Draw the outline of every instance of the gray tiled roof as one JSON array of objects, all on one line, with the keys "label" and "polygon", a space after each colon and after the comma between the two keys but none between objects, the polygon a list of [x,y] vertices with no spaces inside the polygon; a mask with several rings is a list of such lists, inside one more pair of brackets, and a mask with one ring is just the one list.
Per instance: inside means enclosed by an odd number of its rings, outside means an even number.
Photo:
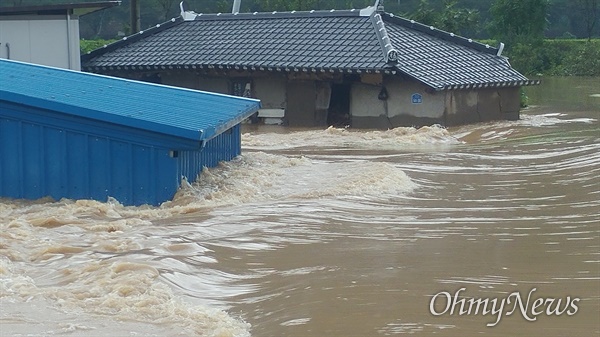
[{"label": "gray tiled roof", "polygon": [[524,76],[512,68],[506,58],[497,55],[497,49],[482,45],[466,39],[435,30],[429,34],[427,30],[431,31],[431,27],[426,27],[406,20],[389,16],[383,19],[386,23],[386,28],[392,44],[398,53],[398,63],[396,67],[399,71],[424,83],[435,89],[447,89],[477,86],[512,86],[534,84],[538,81],[530,81]]},{"label": "gray tiled roof", "polygon": [[[312,12],[226,14],[197,15],[194,20],[176,19],[92,52],[82,58],[83,70],[97,72],[119,69],[130,70],[174,69],[237,69],[296,72],[319,72],[326,71],[350,73],[379,72],[404,74],[437,90],[467,87],[500,86],[519,86],[533,83],[512,68],[504,57],[498,56],[496,48],[487,48],[481,44],[387,14],[378,13],[368,16],[360,16],[358,11]],[[396,60],[390,51],[398,56]]]}]

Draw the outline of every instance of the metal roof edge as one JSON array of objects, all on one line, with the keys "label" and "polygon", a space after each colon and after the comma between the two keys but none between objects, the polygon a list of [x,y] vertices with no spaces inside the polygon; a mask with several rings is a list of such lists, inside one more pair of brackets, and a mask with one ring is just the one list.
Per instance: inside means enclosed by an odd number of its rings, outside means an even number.
[{"label": "metal roof edge", "polygon": [[163,31],[177,25],[185,21],[182,17],[177,17],[170,20],[166,22],[162,23],[141,31],[137,33],[123,38],[119,40],[99,48],[91,51],[85,54],[81,55],[81,62],[82,64],[91,60],[96,57],[115,50],[126,45],[133,43],[142,39],[146,37]]},{"label": "metal roof edge", "polygon": [[[84,108],[60,102],[55,102],[45,99],[34,98],[24,95],[0,91],[2,93],[0,101],[4,101],[45,110],[56,111],[60,113],[85,119],[100,122],[119,125],[134,129],[162,134],[169,136],[174,136],[199,142],[203,140],[203,130],[193,131],[179,128],[145,120],[102,112],[97,111],[89,108]],[[136,120],[135,126],[130,122]]]},{"label": "metal roof edge", "polygon": [[[234,121],[240,122],[244,119],[260,109],[260,100],[251,98],[238,97],[230,95],[170,86],[114,77],[99,74],[89,73],[54,67],[34,64],[12,60],[0,60],[0,62],[5,62],[14,63],[50,69],[62,72],[71,73],[76,76],[90,76],[114,81],[134,83],[139,85],[160,87],[165,90],[194,92],[195,93],[241,100],[254,104],[247,104],[247,108],[239,113],[236,117],[221,123],[217,122],[214,123],[214,128],[220,130],[213,135],[209,134],[205,134],[205,130],[188,130],[174,126],[165,125],[155,122],[132,117],[113,114],[73,105],[61,102],[57,102],[47,99],[35,98],[25,95],[8,91],[2,86],[0,86],[0,101],[4,101],[49,110],[52,106],[58,111],[66,114],[83,118],[122,125],[136,129],[144,130],[177,137],[184,138],[196,141],[208,140],[207,137],[213,137],[228,129],[223,127],[230,124],[235,125]],[[129,122],[136,121],[135,126]]]},{"label": "metal roof edge", "polygon": [[[0,99],[0,116],[3,118],[8,118],[30,123],[38,123],[43,115],[44,124],[51,128],[69,131],[82,132],[72,127],[74,122],[77,123],[85,124],[86,130],[90,135],[99,136],[109,136],[119,141],[132,142],[131,136],[135,135],[136,140],[134,142],[137,144],[143,144],[154,147],[165,148],[172,150],[197,150],[202,143],[196,139],[191,139],[169,134],[160,134],[160,138],[155,137],[154,132],[144,129],[138,129],[116,124],[106,123],[98,124],[98,120],[84,118],[74,115],[42,109],[32,106],[23,105]],[[19,110],[1,109],[8,105],[17,106]],[[110,136],[106,131],[108,126],[110,126]],[[37,119],[32,118],[33,115],[38,115]]]},{"label": "metal roof edge", "polygon": [[261,105],[260,100],[254,99],[258,104],[258,110],[254,107],[249,107],[240,113],[236,118],[228,120],[228,121],[217,126],[211,130],[205,130],[205,137],[202,139],[207,141],[213,138],[230,129],[244,120],[249,117],[260,109]]},{"label": "metal roof edge", "polygon": [[121,0],[112,0],[110,1],[98,1],[94,2],[72,3],[48,5],[22,6],[16,6],[10,7],[6,6],[0,7],[0,15],[15,15],[38,14],[43,14],[63,12],[68,12],[72,13],[76,10],[84,10],[84,13],[74,13],[81,16],[100,10],[121,5]]},{"label": "metal roof edge", "polygon": [[499,49],[476,41],[472,39],[460,36],[453,33],[438,29],[433,26],[428,26],[418,22],[394,15],[393,13],[384,13],[382,16],[384,21],[395,24],[427,34],[444,40],[452,42],[483,52],[495,55],[498,55]]}]

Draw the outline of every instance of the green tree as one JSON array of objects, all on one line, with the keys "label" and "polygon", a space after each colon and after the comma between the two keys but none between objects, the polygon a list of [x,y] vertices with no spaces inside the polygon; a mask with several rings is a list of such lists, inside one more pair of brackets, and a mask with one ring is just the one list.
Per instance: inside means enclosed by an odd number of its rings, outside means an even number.
[{"label": "green tree", "polygon": [[438,16],[437,12],[431,5],[428,0],[420,0],[419,4],[416,10],[412,13],[408,15],[407,14],[408,18],[416,21],[423,24],[428,25],[436,25],[438,20]]},{"label": "green tree", "polygon": [[578,4],[583,15],[588,40],[592,41],[591,40],[592,35],[597,22],[600,15],[599,12],[600,7],[599,0],[577,0],[577,4]]},{"label": "green tree", "polygon": [[479,22],[479,11],[465,8],[457,8],[458,0],[444,0],[444,9],[441,13],[436,22],[439,28],[451,32],[460,33],[468,29],[473,29],[477,27]]},{"label": "green tree", "polygon": [[162,13],[162,17],[165,22],[169,17],[169,14],[176,0],[155,0],[155,1],[160,7],[160,9]]},{"label": "green tree", "polygon": [[426,25],[431,25],[439,29],[456,33],[461,33],[466,30],[471,30],[477,28],[479,20],[479,11],[465,8],[457,8],[458,0],[444,0],[442,3],[443,7],[439,10],[432,6],[428,0],[420,0],[419,4],[416,11],[407,16],[411,19]]},{"label": "green tree", "polygon": [[491,7],[491,12],[492,16],[490,28],[493,37],[498,40],[505,42],[510,46],[519,43],[536,43],[543,39],[547,23],[548,0],[496,0]]}]

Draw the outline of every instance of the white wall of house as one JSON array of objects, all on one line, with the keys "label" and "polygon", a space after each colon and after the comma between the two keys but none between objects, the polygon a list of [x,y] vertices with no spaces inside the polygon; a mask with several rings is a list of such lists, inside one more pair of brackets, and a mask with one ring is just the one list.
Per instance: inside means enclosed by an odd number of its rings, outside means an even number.
[{"label": "white wall of house", "polygon": [[415,81],[404,81],[392,80],[387,82],[386,86],[389,96],[387,101],[388,107],[388,113],[390,117],[405,115],[413,117],[426,118],[442,118],[444,113],[445,105],[445,92],[427,92],[425,86]]},{"label": "white wall of house", "polygon": [[286,88],[287,78],[284,76],[274,77],[257,77],[253,79],[254,91],[254,97],[260,97],[263,110],[264,109],[286,109]]},{"label": "white wall of house", "polygon": [[390,118],[394,117],[403,116],[426,118],[442,118],[444,113],[445,105],[445,93],[428,93],[425,86],[419,83],[412,81],[404,81],[393,79],[386,79],[384,87],[386,88],[387,100],[378,99],[383,87],[380,85],[361,83],[353,83],[351,90],[351,101],[350,108],[352,117],[373,117],[386,116]]},{"label": "white wall of house", "polygon": [[9,59],[38,64],[76,70],[80,70],[79,23],[77,17],[64,15],[37,15],[18,16],[0,16],[0,58]]},{"label": "white wall of house", "polygon": [[378,117],[382,115],[386,115],[384,101],[377,99],[381,89],[379,85],[368,84],[356,82],[352,84],[350,96],[350,114],[354,117]]},{"label": "white wall of house", "polygon": [[199,81],[198,76],[191,72],[173,72],[175,73],[168,72],[170,73],[165,73],[161,75],[161,82],[162,84],[192,89],[199,89]]},{"label": "white wall of house", "polygon": [[[493,120],[513,120],[519,118],[519,88],[440,91],[436,92],[429,90],[423,85],[416,81],[395,76],[384,76],[380,74],[369,74],[361,77],[360,81],[350,82],[349,102],[351,125],[358,128],[390,128],[400,126],[441,124],[449,126]],[[200,75],[195,72],[183,71],[169,71],[161,73],[162,84],[164,84],[221,93],[231,94],[231,84],[239,81],[251,83],[251,96],[261,99],[262,107],[258,115],[264,122],[279,124],[283,119],[293,126],[327,126],[328,109],[332,94],[331,82],[315,80],[311,78],[291,80],[284,75],[266,75],[254,76],[247,74],[238,77],[212,76]],[[381,90],[386,87],[387,99],[380,99]]]},{"label": "white wall of house", "polygon": [[475,90],[456,90],[447,92],[446,99],[446,121],[448,125],[452,125],[472,123],[495,120],[515,120],[519,119],[520,110],[519,87],[512,87],[510,88],[491,88]]},{"label": "white wall of house", "polygon": [[208,91],[225,94],[230,94],[229,81],[226,77],[200,77],[199,80],[197,89],[199,90]]}]

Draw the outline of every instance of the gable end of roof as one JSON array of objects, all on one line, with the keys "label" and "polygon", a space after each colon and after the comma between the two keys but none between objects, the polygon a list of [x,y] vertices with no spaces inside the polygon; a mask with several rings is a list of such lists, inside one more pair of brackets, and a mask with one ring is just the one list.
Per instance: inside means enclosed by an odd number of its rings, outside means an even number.
[{"label": "gable end of roof", "polygon": [[167,22],[161,23],[132,35],[124,37],[120,40],[114,42],[89,52],[85,54],[81,55],[81,62],[83,63],[88,61],[92,59],[97,56],[107,53],[111,52],[125,46],[157,33],[161,32],[184,22],[183,17],[176,17],[178,18],[173,18]]},{"label": "gable end of roof", "polygon": [[428,26],[415,21],[400,17],[390,13],[382,14],[383,20],[395,24],[420,32],[433,36],[437,38],[451,42],[471,48],[481,52],[496,55],[498,54],[499,49],[476,41],[472,39],[463,37],[450,32],[443,31],[432,26]]}]

